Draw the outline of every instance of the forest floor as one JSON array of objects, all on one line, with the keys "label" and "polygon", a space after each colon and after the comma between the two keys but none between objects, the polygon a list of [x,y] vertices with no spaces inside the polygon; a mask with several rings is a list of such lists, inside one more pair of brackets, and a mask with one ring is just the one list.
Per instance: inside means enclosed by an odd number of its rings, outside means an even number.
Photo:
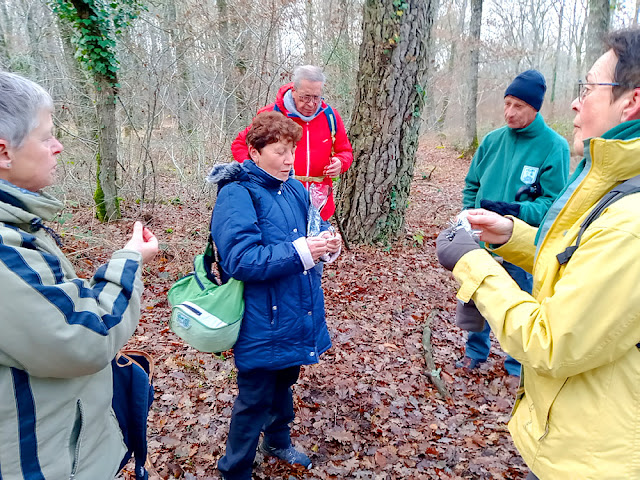
[{"label": "forest floor", "polygon": [[[527,473],[506,428],[515,393],[503,367],[504,356],[495,342],[489,360],[471,374],[455,367],[455,361],[463,355],[465,334],[453,324],[456,282],[436,261],[435,237],[459,209],[462,185],[469,163],[448,147],[425,141],[420,146],[403,238],[388,248],[357,247],[343,253],[336,262],[324,268],[324,284],[327,321],[334,346],[322,356],[318,365],[304,366],[294,392],[296,418],[292,426],[293,443],[311,456],[312,470],[297,469],[257,454],[254,470],[255,479],[522,479]],[[190,270],[192,258],[205,247],[211,204],[193,196],[154,206],[123,205],[125,220],[107,225],[98,223],[87,208],[76,207],[58,228],[65,237],[66,251],[82,276],[88,276],[127,240],[132,221],[142,216],[161,241],[161,254],[144,269],[145,290],[140,325],[127,347],[144,349],[155,357],[155,399],[149,419],[149,456],[161,479],[219,479],[215,464],[224,451],[233,402],[237,391],[232,353],[225,357],[201,353],[187,346],[167,328],[170,309],[165,296],[172,283]],[[446,401],[429,381],[422,342],[426,320],[431,319],[433,358],[451,398]]]}]

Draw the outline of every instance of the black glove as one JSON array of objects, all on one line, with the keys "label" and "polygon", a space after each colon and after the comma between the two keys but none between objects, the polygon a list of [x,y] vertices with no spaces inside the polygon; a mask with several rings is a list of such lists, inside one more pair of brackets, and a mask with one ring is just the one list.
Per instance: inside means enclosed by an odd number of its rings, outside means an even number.
[{"label": "black glove", "polygon": [[523,197],[528,197],[529,201],[533,201],[542,195],[542,188],[540,182],[536,182],[530,185],[525,185],[519,188],[516,193],[515,198],[517,202],[523,201]]},{"label": "black glove", "polygon": [[518,217],[520,213],[520,205],[515,203],[511,203],[499,201],[481,200],[480,204],[482,208],[492,211],[501,215],[510,215]]},{"label": "black glove", "polygon": [[441,232],[437,238],[436,243],[436,251],[439,261],[443,267],[451,271],[460,259],[463,256],[470,251],[481,248],[478,244],[464,228],[460,228],[454,231],[451,227]]}]

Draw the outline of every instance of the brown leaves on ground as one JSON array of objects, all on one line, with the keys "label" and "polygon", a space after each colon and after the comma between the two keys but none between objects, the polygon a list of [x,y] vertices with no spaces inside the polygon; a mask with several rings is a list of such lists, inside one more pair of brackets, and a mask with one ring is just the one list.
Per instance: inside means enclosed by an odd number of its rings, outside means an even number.
[{"label": "brown leaves on ground", "polygon": [[[334,344],[317,365],[304,367],[295,390],[296,418],[292,426],[293,443],[310,455],[314,466],[309,472],[257,454],[254,479],[521,479],[527,471],[511,440],[506,427],[515,393],[502,366],[504,356],[494,344],[490,359],[472,374],[454,367],[464,348],[464,333],[453,325],[455,281],[437,262],[434,247],[436,235],[459,208],[462,184],[469,164],[452,150],[428,143],[419,150],[405,237],[389,248],[358,247],[342,253],[338,261],[325,267],[324,280],[327,320]],[[192,258],[205,247],[210,211],[201,201],[183,201],[181,205],[156,205],[149,225],[160,239],[162,252],[152,264],[145,266],[142,320],[128,347],[142,348],[155,356],[155,399],[149,419],[149,456],[161,478],[219,479],[215,464],[223,453],[236,389],[232,354],[220,357],[194,351],[166,328],[170,312],[165,295],[172,283],[190,270]],[[102,226],[78,208],[69,224],[78,226],[67,237],[68,252],[82,275],[87,276],[117,248],[126,242],[132,221]],[[451,402],[444,401],[427,379],[421,342],[424,321],[433,309],[438,312],[431,324],[434,358],[440,374],[453,398]],[[134,205],[124,212],[133,218],[141,215]]]}]

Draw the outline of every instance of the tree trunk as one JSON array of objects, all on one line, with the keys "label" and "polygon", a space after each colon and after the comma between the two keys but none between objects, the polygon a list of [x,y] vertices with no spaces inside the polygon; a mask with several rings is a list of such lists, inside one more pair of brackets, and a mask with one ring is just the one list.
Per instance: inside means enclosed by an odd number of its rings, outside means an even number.
[{"label": "tree trunk", "polygon": [[469,79],[468,83],[469,89],[469,94],[465,122],[465,135],[466,153],[473,154],[477,148],[478,143],[476,117],[478,90],[478,75],[480,44],[480,37],[481,29],[483,0],[471,0],[470,30],[470,39],[472,46],[470,58]]},{"label": "tree trunk", "polygon": [[355,165],[344,175],[338,207],[344,221],[343,226],[350,241],[358,243],[389,242],[398,236],[404,226],[404,220],[414,168],[418,137],[425,95],[424,90],[428,59],[426,48],[431,31],[434,13],[431,0],[403,0],[398,7],[393,0],[366,0],[363,9],[363,39],[360,50],[359,70],[357,80],[357,95],[351,125],[351,138],[354,149]]},{"label": "tree trunk", "polygon": [[585,62],[589,69],[601,55],[606,52],[603,43],[603,39],[609,29],[610,19],[610,4],[609,0],[589,0],[589,13],[587,33],[587,46]]},{"label": "tree trunk", "polygon": [[117,92],[111,80],[106,77],[96,75],[96,107],[99,126],[99,145],[97,177],[97,188],[94,196],[96,203],[99,219],[109,221],[120,218],[120,212],[116,181],[116,176],[118,161],[118,143],[116,113],[116,106]]},{"label": "tree trunk", "polygon": [[[426,95],[425,102],[425,112],[427,116],[427,124],[428,128],[435,127],[438,117],[436,110],[436,102],[433,93],[434,90],[433,85],[436,61],[436,50],[434,47],[435,42],[433,34],[428,36],[426,48],[429,56],[427,72],[426,87],[430,93]],[[432,6],[434,13],[434,23],[436,22],[437,12],[438,12],[440,0],[432,0],[433,5]]]},{"label": "tree trunk", "polygon": [[88,81],[87,76],[75,58],[75,49],[71,41],[73,35],[73,31],[69,24],[58,17],[56,21],[60,34],[60,40],[64,56],[65,64],[69,73],[70,78],[70,82],[65,82],[64,88],[69,92],[69,98],[74,98],[77,102],[77,107],[69,110],[69,114],[74,120],[79,136],[85,141],[93,142],[96,138],[98,130],[92,88]]},{"label": "tree trunk", "polygon": [[314,37],[313,37],[315,30],[314,26],[313,5],[313,0],[306,0],[305,10],[306,16],[306,24],[305,37],[304,41],[305,49],[304,59],[306,64],[314,64],[314,52],[313,45]]},{"label": "tree trunk", "polygon": [[13,34],[12,19],[8,13],[6,5],[4,1],[0,1],[0,67],[9,70],[11,62],[10,58],[11,56],[11,49],[10,40]]},{"label": "tree trunk", "polygon": [[[236,115],[235,97],[233,93],[235,85],[233,67],[228,64],[231,62],[224,62],[222,71],[223,79],[223,86],[224,106],[222,118],[223,122],[223,131],[230,134],[236,133],[233,126]],[[222,54],[222,58],[232,59],[234,55],[231,43],[229,28],[227,4],[227,0],[217,0],[218,18],[218,30]]]},{"label": "tree trunk", "polygon": [[562,46],[562,32],[564,12],[565,0],[562,0],[560,7],[559,14],[559,23],[558,34],[554,64],[552,76],[552,81],[551,96],[550,100],[552,104],[552,107],[555,107],[556,84],[557,80],[557,74],[561,52]]},{"label": "tree trunk", "polygon": [[[447,115],[450,102],[451,92],[451,86],[445,91],[442,101],[442,105],[441,112],[436,122],[435,128],[439,133],[443,130]],[[452,38],[447,65],[447,72],[448,78],[453,78],[455,65],[457,58],[457,51],[458,41],[455,37]],[[467,4],[467,0],[464,0],[461,9],[458,26],[459,26],[458,31],[460,37],[464,29]]]},{"label": "tree trunk", "polygon": [[175,115],[178,121],[179,129],[189,132],[193,130],[196,123],[197,108],[194,107],[191,92],[193,87],[192,76],[189,67],[189,51],[193,49],[193,40],[188,38],[188,30],[183,20],[178,21],[178,4],[173,0],[167,0],[164,4],[165,7],[163,20],[170,38],[175,57],[176,99]]}]

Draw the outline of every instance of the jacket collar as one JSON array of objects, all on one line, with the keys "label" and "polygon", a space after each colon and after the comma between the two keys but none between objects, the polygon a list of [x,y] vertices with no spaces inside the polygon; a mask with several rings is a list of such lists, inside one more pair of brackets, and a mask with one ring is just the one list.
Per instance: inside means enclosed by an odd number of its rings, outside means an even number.
[{"label": "jacket collar", "polygon": [[[288,180],[283,181],[273,176],[255,164],[254,160],[246,160],[243,165],[249,175],[250,181],[267,189],[280,189],[283,183],[284,183]],[[291,178],[293,174],[293,169],[289,173],[289,178]]]},{"label": "jacket collar", "polygon": [[0,222],[19,224],[31,223],[35,219],[52,220],[63,207],[63,204],[53,197],[45,193],[39,192],[33,192],[20,188],[13,184],[4,180],[0,180]]},{"label": "jacket collar", "polygon": [[[234,162],[215,165],[206,179],[208,183],[217,184],[219,189],[228,183],[235,181],[249,181],[268,189],[279,189],[284,182],[268,173],[261,168],[257,166],[253,160],[249,159],[242,163]],[[290,179],[293,175],[293,169],[289,174]]]},{"label": "jacket collar", "polygon": [[594,175],[610,184],[624,181],[640,173],[640,158],[638,154],[640,150],[640,120],[634,120],[620,124],[606,132],[600,137],[585,140],[585,165],[591,164],[591,170],[590,175]]},{"label": "jacket collar", "polygon": [[512,129],[508,127],[510,131],[514,134],[521,136],[528,137],[534,137],[540,134],[544,129],[546,125],[542,116],[538,111],[533,121],[525,127],[520,129]]},{"label": "jacket collar", "polygon": [[[599,201],[605,194],[624,181],[640,174],[640,119],[620,124],[599,137],[585,140],[585,156],[576,168],[564,190],[552,205],[540,226],[537,233],[535,242],[537,246],[536,257],[547,233],[555,225],[556,219],[560,219],[559,213],[564,210],[571,213],[562,217],[563,223],[557,227],[561,229],[567,229],[571,227],[573,222]],[[575,200],[573,196],[577,196],[580,200]]]}]

